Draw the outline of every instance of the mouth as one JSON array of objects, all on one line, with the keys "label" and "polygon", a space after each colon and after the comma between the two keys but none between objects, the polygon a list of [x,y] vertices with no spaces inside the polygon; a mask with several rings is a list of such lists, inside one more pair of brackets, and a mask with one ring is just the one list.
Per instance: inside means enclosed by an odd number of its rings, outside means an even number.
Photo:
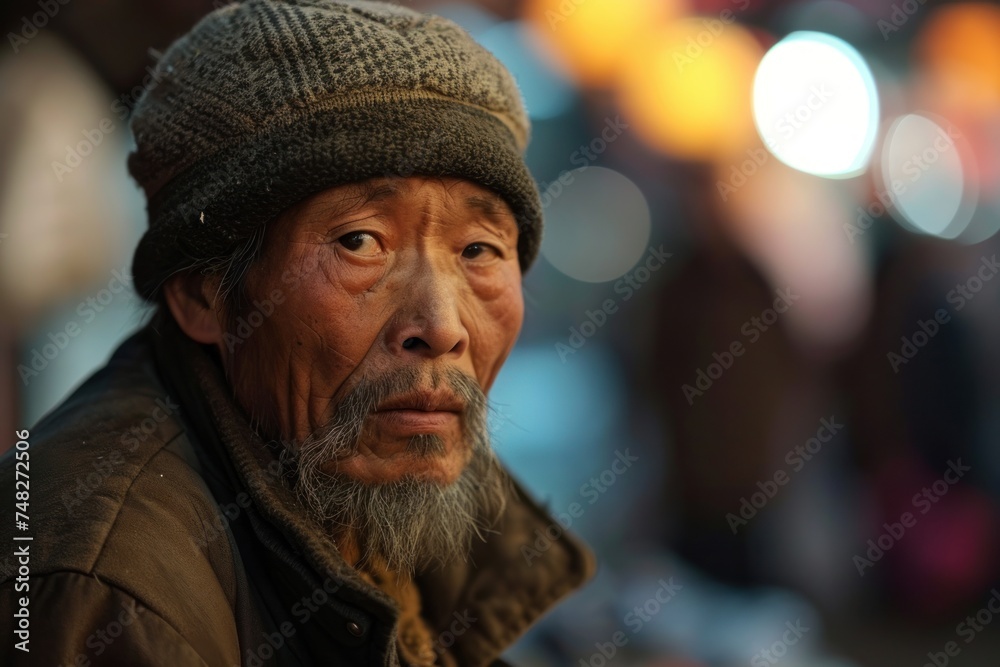
[{"label": "mouth", "polygon": [[391,397],[377,406],[375,412],[391,411],[395,410],[433,412],[445,412],[460,413],[465,407],[463,402],[455,394],[445,391],[418,391]]},{"label": "mouth", "polygon": [[453,394],[448,392],[415,392],[407,394],[391,397],[378,406],[372,415],[383,426],[404,435],[441,433],[455,426],[458,422],[465,404]]}]

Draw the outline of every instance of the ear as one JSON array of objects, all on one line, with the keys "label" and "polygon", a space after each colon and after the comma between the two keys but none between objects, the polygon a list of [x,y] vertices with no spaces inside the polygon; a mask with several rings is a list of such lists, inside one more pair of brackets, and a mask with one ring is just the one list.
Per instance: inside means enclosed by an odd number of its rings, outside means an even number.
[{"label": "ear", "polygon": [[218,296],[218,279],[204,276],[197,273],[174,275],[164,286],[164,295],[168,306],[174,318],[184,333],[199,343],[221,345],[224,333],[222,303]]}]

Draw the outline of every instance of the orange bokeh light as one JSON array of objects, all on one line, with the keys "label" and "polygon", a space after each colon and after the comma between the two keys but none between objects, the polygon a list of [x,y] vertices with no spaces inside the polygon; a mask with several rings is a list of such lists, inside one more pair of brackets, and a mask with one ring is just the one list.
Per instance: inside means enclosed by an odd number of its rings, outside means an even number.
[{"label": "orange bokeh light", "polygon": [[693,18],[670,23],[646,38],[631,53],[623,68],[619,87],[622,109],[639,136],[658,149],[683,159],[706,160],[722,159],[745,148],[756,138],[751,109],[753,77],[763,54],[763,49],[748,30],[734,24],[724,24],[713,18]]},{"label": "orange bokeh light", "polygon": [[938,102],[946,107],[967,109],[973,111],[990,111],[1000,108],[1000,6],[980,3],[965,3],[941,7],[930,18],[916,41],[914,52],[917,61],[931,80]]},{"label": "orange bokeh light", "polygon": [[608,83],[637,38],[647,32],[680,15],[683,9],[682,0],[526,0],[525,15],[539,37],[543,48],[552,55],[553,63],[581,84],[600,86]]}]

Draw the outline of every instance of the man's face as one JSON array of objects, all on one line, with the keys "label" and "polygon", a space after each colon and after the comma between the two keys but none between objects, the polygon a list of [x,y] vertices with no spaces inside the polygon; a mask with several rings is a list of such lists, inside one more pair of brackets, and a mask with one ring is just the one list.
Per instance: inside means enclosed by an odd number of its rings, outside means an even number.
[{"label": "man's face", "polygon": [[473,456],[470,428],[485,429],[485,424],[467,423],[475,410],[468,391],[486,393],[519,334],[524,315],[515,218],[507,204],[491,191],[466,180],[411,177],[375,180],[326,190],[298,204],[267,230],[263,255],[247,278],[247,291],[252,299],[282,301],[228,360],[238,398],[263,428],[295,446],[329,434],[342,406],[363,418],[355,446],[328,449],[335,457],[320,464],[323,470],[368,485],[414,480],[448,486],[457,480]]}]

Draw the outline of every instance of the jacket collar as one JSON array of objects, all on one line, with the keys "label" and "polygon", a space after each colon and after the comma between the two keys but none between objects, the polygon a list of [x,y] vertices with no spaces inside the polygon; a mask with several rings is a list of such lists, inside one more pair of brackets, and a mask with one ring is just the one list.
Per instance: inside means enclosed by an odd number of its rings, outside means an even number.
[{"label": "jacket collar", "polygon": [[[512,478],[507,506],[495,530],[474,547],[469,559],[417,576],[425,619],[434,633],[443,639],[437,646],[450,651],[459,664],[488,664],[505,650],[554,604],[592,577],[596,568],[592,552],[549,517]],[[392,626],[399,612],[393,599],[366,581],[344,560],[336,546],[277,476],[275,445],[266,443],[252,430],[246,416],[235,400],[213,351],[185,336],[170,316],[162,316],[151,327],[159,358],[172,360],[160,369],[191,391],[191,399],[207,407],[234,484],[246,491],[262,517],[274,527],[312,568],[320,581],[330,578],[338,584],[337,596],[346,603],[355,605]]]}]

